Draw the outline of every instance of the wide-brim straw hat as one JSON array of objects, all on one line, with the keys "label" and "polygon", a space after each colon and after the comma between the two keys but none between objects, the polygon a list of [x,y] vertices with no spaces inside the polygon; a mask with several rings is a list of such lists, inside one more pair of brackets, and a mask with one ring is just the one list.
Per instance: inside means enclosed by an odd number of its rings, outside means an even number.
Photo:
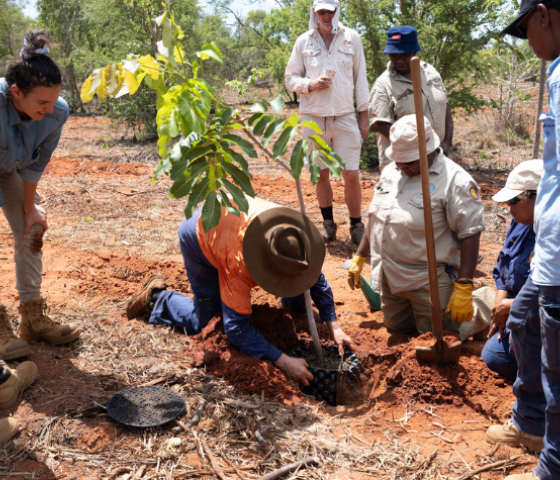
[{"label": "wide-brim straw hat", "polygon": [[[404,116],[392,125],[390,132],[390,138],[391,144],[386,151],[386,156],[391,160],[398,163],[409,163],[420,160],[416,115],[413,114]],[[434,131],[430,122],[425,116],[424,118],[426,138],[427,155],[436,150],[440,145],[440,139],[436,132]]]},{"label": "wide-brim straw hat", "polygon": [[253,280],[266,291],[274,295],[282,297],[293,297],[303,293],[314,285],[319,278],[326,254],[326,249],[324,241],[318,229],[306,216],[292,209],[284,207],[278,207],[264,211],[251,220],[245,234],[243,242],[243,254],[246,267]]},{"label": "wide-brim straw hat", "polygon": [[493,196],[492,199],[497,202],[506,202],[518,196],[526,191],[535,191],[537,190],[544,172],[544,165],[543,160],[536,159],[524,161],[513,169],[508,176],[505,187]]}]

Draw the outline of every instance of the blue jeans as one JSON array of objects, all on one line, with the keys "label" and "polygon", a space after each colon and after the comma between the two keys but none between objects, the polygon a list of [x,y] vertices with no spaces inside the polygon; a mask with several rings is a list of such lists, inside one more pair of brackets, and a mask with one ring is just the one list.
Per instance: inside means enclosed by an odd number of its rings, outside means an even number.
[{"label": "blue jeans", "polygon": [[510,380],[515,380],[517,375],[517,362],[514,355],[513,356],[510,350],[510,331],[507,327],[502,334],[502,339],[498,341],[498,336],[496,332],[486,343],[482,352],[482,358],[487,365],[489,369]]},{"label": "blue jeans", "polygon": [[560,286],[539,286],[539,301],[541,325],[542,349],[542,383],[544,394],[546,398],[546,428],[544,438],[544,448],[541,453],[539,464],[536,469],[536,475],[542,480],[555,480],[560,479]]},{"label": "blue jeans", "polygon": [[541,375],[541,341],[539,308],[538,304],[539,286],[535,285],[529,277],[512,304],[510,315],[507,321],[507,326],[511,332],[510,340],[518,366],[517,378],[512,389],[516,399],[513,409],[513,422],[515,426],[525,433],[538,436],[544,436],[545,426],[545,413],[546,402],[542,388]]}]

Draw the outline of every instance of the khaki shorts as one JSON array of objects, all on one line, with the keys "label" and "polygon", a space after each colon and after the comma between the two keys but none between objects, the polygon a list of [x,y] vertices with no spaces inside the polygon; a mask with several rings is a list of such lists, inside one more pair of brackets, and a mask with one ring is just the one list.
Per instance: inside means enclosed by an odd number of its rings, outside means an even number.
[{"label": "khaki shorts", "polygon": [[[305,114],[301,115],[301,121],[314,121],[323,132],[322,137],[335,153],[339,154],[344,162],[346,167],[346,171],[359,170],[360,158],[362,143],[361,135],[355,113],[351,113],[346,115],[335,117],[322,117]],[[303,128],[303,135],[306,139],[310,136],[315,134],[311,128]],[[318,159],[320,165],[322,170],[328,168]],[[306,160],[306,167],[308,165]],[[310,148],[308,156],[311,150]]]}]

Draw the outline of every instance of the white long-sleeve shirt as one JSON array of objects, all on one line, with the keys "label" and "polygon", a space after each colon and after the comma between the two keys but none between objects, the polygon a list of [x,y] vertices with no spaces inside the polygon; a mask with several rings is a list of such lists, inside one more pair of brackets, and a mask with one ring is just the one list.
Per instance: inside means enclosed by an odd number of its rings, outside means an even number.
[{"label": "white long-sleeve shirt", "polygon": [[[354,102],[354,90],[356,95],[357,112],[368,111],[369,93],[366,72],[366,64],[361,39],[357,32],[339,23],[339,29],[328,51],[317,29],[310,30],[299,37],[296,42],[286,69],[285,77],[287,88],[301,94],[300,103],[300,113],[324,117],[346,115],[355,111]],[[337,71],[331,87],[325,90],[308,91],[311,80],[324,76],[325,69]]]}]

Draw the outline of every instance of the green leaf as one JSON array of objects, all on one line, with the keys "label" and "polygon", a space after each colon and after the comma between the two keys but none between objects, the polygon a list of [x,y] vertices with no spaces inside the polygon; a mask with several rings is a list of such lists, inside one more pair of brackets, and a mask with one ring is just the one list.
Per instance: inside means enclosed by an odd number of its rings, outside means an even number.
[{"label": "green leaf", "polygon": [[318,147],[326,148],[324,149],[328,149],[330,148],[327,144],[325,140],[321,137],[317,135],[312,135],[308,138],[317,144],[315,145]]},{"label": "green leaf", "polygon": [[197,57],[205,60],[209,58],[213,59],[223,65],[223,60],[221,51],[214,45],[210,44],[205,44],[200,51],[196,53]]},{"label": "green leaf", "polygon": [[269,144],[271,138],[274,134],[279,132],[283,130],[285,124],[285,120],[283,119],[277,119],[270,124],[266,131],[262,140],[262,142],[265,147]]},{"label": "green leaf", "polygon": [[253,128],[253,134],[257,136],[262,136],[265,131],[265,130],[270,122],[274,119],[274,116],[270,115],[264,115],[255,125]]},{"label": "green leaf", "polygon": [[161,173],[168,173],[171,166],[169,159],[162,159],[155,168],[154,171],[153,176],[152,183],[156,181]]},{"label": "green leaf", "polygon": [[169,137],[165,135],[161,135],[157,143],[158,147],[158,151],[161,158],[163,159],[167,159],[168,155],[167,144],[170,140],[170,138]]},{"label": "green leaf", "polygon": [[275,114],[280,115],[282,114],[285,106],[285,103],[281,95],[278,95],[270,104]]},{"label": "green leaf", "polygon": [[204,131],[204,124],[197,111],[194,102],[193,94],[185,91],[180,96],[178,100],[179,111],[183,118],[184,122],[184,128],[183,135],[187,135],[192,132],[203,133]]},{"label": "green leaf", "polygon": [[268,109],[267,105],[264,101],[260,101],[256,103],[249,109],[250,114],[251,113],[258,113],[256,112],[266,113]]},{"label": "green leaf", "polygon": [[275,158],[281,157],[286,153],[292,132],[295,129],[292,127],[287,127],[276,141],[273,148],[272,152]]},{"label": "green leaf", "polygon": [[305,139],[301,139],[296,144],[292,153],[290,165],[291,166],[292,174],[296,180],[299,178],[304,165],[305,158],[308,147],[308,143]]},{"label": "green leaf", "polygon": [[310,167],[310,175],[311,181],[313,185],[316,185],[318,181],[320,175],[321,169],[320,165],[317,163],[313,163]]},{"label": "green leaf", "polygon": [[244,158],[240,153],[236,152],[231,148],[229,147],[227,143],[221,143],[221,147],[224,152],[232,157],[241,167],[244,172],[248,177],[252,179],[252,176],[249,171],[249,166],[247,162]]},{"label": "green leaf", "polygon": [[230,134],[223,136],[223,139],[230,142],[235,144],[242,148],[246,155],[252,158],[258,158],[258,155],[253,145],[248,141],[236,135]]},{"label": "green leaf", "polygon": [[263,112],[258,112],[256,113],[255,113],[249,118],[248,123],[252,127],[254,123],[263,116]]},{"label": "green leaf", "polygon": [[237,185],[247,194],[253,198],[255,194],[249,178],[247,175],[238,168],[232,164],[223,162],[221,166],[225,170],[231,175]]},{"label": "green leaf", "polygon": [[221,121],[223,125],[227,124],[231,118],[235,117],[239,112],[240,111],[236,109],[231,107],[228,107],[224,112],[221,117]]},{"label": "green leaf", "polygon": [[242,213],[247,213],[248,211],[249,205],[247,200],[245,196],[241,190],[236,186],[223,177],[220,181],[222,184],[231,194],[235,203]]},{"label": "green leaf", "polygon": [[216,193],[213,191],[209,193],[203,208],[201,215],[205,232],[209,231],[213,228],[218,225],[221,215],[221,205],[216,196]]},{"label": "green leaf", "polygon": [[187,170],[192,175],[194,175],[200,171],[205,165],[208,166],[208,162],[206,158],[200,158],[210,152],[212,148],[206,147],[194,147],[189,154],[185,155],[178,161],[173,163],[173,166],[170,172],[171,179],[175,181],[179,179],[181,174]]},{"label": "green leaf", "polygon": [[294,127],[298,124],[299,120],[299,116],[297,113],[293,113],[286,122],[287,125]]},{"label": "green leaf", "polygon": [[235,215],[239,217],[241,216],[240,212],[237,208],[233,207],[228,197],[226,192],[224,190],[220,190],[219,193],[222,206],[226,209],[228,213]]},{"label": "green leaf", "polygon": [[190,218],[194,212],[199,203],[203,201],[206,198],[208,191],[209,178],[205,178],[197,184],[193,189],[189,196],[187,207],[185,209],[185,214],[186,218]]},{"label": "green leaf", "polygon": [[322,135],[322,133],[323,133],[321,129],[317,124],[316,122],[307,120],[307,121],[302,122],[301,125],[303,127],[312,129],[314,133],[316,133],[318,135]]}]

